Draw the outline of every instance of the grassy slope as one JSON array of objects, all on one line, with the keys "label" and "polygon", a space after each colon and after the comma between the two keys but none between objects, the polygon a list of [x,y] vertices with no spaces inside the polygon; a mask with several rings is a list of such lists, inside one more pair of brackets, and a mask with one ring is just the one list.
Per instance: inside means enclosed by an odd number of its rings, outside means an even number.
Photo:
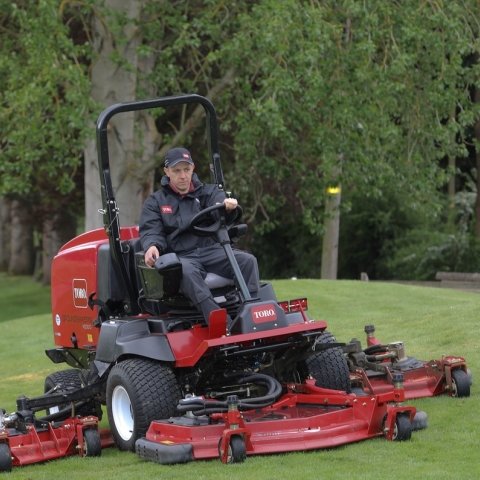
[{"label": "grassy slope", "polygon": [[45,313],[51,312],[50,287],[43,287],[39,282],[35,282],[29,277],[8,276],[2,272],[0,274],[0,323],[7,320]]},{"label": "grassy slope", "polygon": [[[244,464],[226,466],[215,460],[172,466],[163,466],[142,461],[133,454],[119,452],[114,448],[103,451],[100,459],[67,458],[45,464],[18,468],[4,478],[41,479],[61,478],[84,479],[110,478],[123,479],[139,478],[254,479],[347,478],[362,479],[389,477],[416,479],[477,479],[480,463],[477,452],[480,427],[477,411],[479,402],[478,387],[474,382],[471,398],[455,399],[444,396],[411,402],[428,413],[430,425],[426,430],[415,432],[409,442],[399,443],[376,439],[329,450],[278,455],[248,457]],[[369,282],[301,280],[273,282],[279,300],[305,296],[309,298],[309,313],[312,318],[326,320],[332,333],[343,342],[355,337],[365,342],[363,329],[366,324],[375,324],[378,338],[384,342],[404,340],[408,354],[423,359],[440,358],[442,354],[464,355],[476,381],[480,363],[480,334],[477,326],[480,307],[480,295],[450,290],[415,287]],[[33,396],[41,393],[45,375],[60,368],[51,364],[42,351],[53,346],[50,314],[1,322],[0,406],[10,411],[15,411],[15,399],[20,394]],[[20,313],[31,306],[22,301],[16,310]],[[7,287],[0,277],[0,291]],[[24,297],[30,298],[26,284]]]}]

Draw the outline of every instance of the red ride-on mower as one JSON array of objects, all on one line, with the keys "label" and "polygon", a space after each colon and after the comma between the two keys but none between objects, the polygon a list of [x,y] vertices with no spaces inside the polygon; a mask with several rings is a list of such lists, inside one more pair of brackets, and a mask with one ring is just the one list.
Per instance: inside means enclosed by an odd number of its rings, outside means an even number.
[{"label": "red ride-on mower", "polygon": [[347,355],[353,391],[362,391],[372,393],[385,393],[394,390],[394,383],[393,378],[395,374],[402,374],[404,378],[404,386],[405,398],[409,399],[434,396],[446,393],[454,397],[468,397],[470,393],[470,387],[472,383],[472,374],[467,368],[465,358],[456,356],[444,356],[438,360],[423,361],[406,355],[404,343],[400,341],[383,344],[375,337],[375,327],[371,325],[366,325],[365,330],[367,337],[367,346],[363,350],[359,340],[353,339],[345,348]]},{"label": "red ride-on mower", "polygon": [[[239,224],[241,209],[233,223],[227,223],[223,205],[207,208],[191,221],[190,228],[194,234],[212,236],[222,245],[236,281],[207,275],[207,282],[220,309],[211,313],[208,324],[178,288],[183,270],[175,254],[162,255],[152,268],[146,268],[136,226],[121,227],[110,172],[108,137],[116,131],[107,125],[114,115],[155,108],[203,106],[206,114],[208,154],[213,183],[226,190],[219,156],[217,119],[213,104],[197,94],[112,105],[100,115],[96,126],[104,222],[104,228],[85,233],[65,244],[54,258],[52,268],[52,313],[55,348],[45,352],[54,363],[66,363],[72,368],[60,370],[46,379],[42,407],[69,404],[74,408],[59,408],[55,420],[69,422],[83,408],[90,415],[100,412],[99,405],[105,405],[112,437],[120,450],[136,451],[140,457],[168,463],[218,456],[226,463],[240,461],[250,454],[280,452],[330,447],[379,436],[392,440],[409,439],[416,415],[416,408],[404,405],[403,376],[394,375],[394,388],[386,393],[352,392],[349,368],[341,344],[327,331],[325,322],[311,320],[307,314],[308,304],[305,298],[279,302],[270,283],[261,283],[257,298],[251,298],[232,252],[232,244],[246,232],[246,226]],[[3,450],[14,447],[13,435],[0,433],[0,445]],[[22,436],[35,429],[34,415],[29,415]],[[37,399],[25,399],[21,410],[34,410]],[[42,453],[35,453],[34,461],[44,461]],[[227,314],[234,320],[227,332]],[[2,430],[14,428],[9,420]],[[46,406],[45,399],[51,396],[51,403]]]}]

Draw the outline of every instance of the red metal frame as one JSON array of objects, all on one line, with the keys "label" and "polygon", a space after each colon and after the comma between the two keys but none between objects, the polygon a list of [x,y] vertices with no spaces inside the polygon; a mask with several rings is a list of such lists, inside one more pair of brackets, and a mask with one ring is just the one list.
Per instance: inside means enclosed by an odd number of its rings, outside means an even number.
[{"label": "red metal frame", "polygon": [[[187,367],[194,366],[202,356],[216,348],[232,344],[239,345],[242,347],[247,347],[257,340],[262,339],[267,346],[270,342],[278,342],[288,338],[295,334],[303,333],[312,331],[312,335],[317,335],[326,329],[326,322],[322,321],[310,321],[291,325],[273,330],[228,336],[224,336],[225,328],[226,313],[224,309],[216,311],[210,318],[211,322],[210,328],[205,328],[199,325],[187,330],[176,332],[166,334],[170,345],[176,359],[175,367]],[[224,318],[222,327],[218,328],[216,315],[220,316],[223,312]],[[217,334],[212,334],[212,330],[216,330]]]}]

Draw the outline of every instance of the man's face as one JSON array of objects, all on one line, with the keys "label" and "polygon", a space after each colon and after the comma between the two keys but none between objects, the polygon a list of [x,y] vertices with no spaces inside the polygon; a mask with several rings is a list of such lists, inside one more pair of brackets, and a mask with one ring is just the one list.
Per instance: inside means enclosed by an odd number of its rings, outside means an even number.
[{"label": "man's face", "polygon": [[185,162],[181,161],[172,167],[164,167],[164,170],[167,176],[169,177],[172,184],[180,193],[184,194],[188,193],[194,169],[194,165],[190,164],[189,162]]}]

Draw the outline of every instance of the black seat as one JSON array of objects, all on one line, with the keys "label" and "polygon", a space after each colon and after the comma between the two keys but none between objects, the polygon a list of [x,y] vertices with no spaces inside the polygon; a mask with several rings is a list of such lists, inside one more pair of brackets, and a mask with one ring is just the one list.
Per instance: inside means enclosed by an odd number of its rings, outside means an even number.
[{"label": "black seat", "polygon": [[[182,276],[182,266],[178,256],[174,253],[165,254],[158,258],[155,263],[155,268],[148,267],[145,263],[143,250],[135,253],[136,262],[144,294],[146,299],[160,300],[166,297],[171,297],[182,293],[180,289],[180,283]],[[205,281],[210,290],[216,290],[221,288],[234,286],[233,279],[222,277],[210,272],[206,276]]]}]

